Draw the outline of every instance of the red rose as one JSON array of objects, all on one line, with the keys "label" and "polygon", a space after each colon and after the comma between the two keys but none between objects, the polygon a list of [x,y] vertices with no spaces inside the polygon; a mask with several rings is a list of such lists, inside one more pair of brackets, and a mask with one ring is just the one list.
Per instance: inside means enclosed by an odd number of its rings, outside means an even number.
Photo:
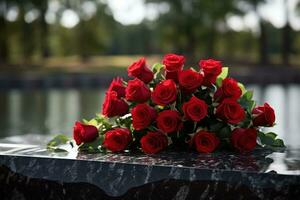
[{"label": "red rose", "polygon": [[209,153],[213,152],[218,146],[220,142],[219,138],[213,133],[211,132],[209,132],[202,130],[198,132],[197,132],[192,139],[193,144],[198,152]]},{"label": "red rose", "polygon": [[123,100],[118,98],[117,93],[114,91],[107,91],[106,94],[102,108],[102,113],[103,115],[108,117],[121,116],[127,114],[128,110],[128,104]]},{"label": "red rose", "polygon": [[214,96],[214,98],[220,101],[221,101],[226,98],[228,98],[235,99],[235,100],[239,99],[242,94],[242,92],[239,86],[238,85],[237,81],[231,78],[227,78],[222,81],[222,85],[216,92]]},{"label": "red rose", "polygon": [[146,102],[150,97],[151,96],[151,92],[150,90],[145,83],[140,80],[136,78],[133,80],[129,80],[126,89],[126,100],[141,103]]},{"label": "red rose", "polygon": [[222,72],[222,63],[219,61],[211,59],[207,59],[209,60],[200,60],[199,65],[199,67],[203,70],[204,74],[204,85],[208,86],[212,84],[215,84],[217,76]]},{"label": "red rose", "polygon": [[176,83],[178,83],[178,73],[181,71],[179,70],[180,71],[168,72],[170,71],[165,71],[165,75],[166,79],[171,79]]},{"label": "red rose", "polygon": [[199,73],[191,69],[186,69],[188,70],[182,70],[181,73],[180,71],[178,76],[179,80],[179,83],[180,85],[185,91],[193,93],[199,86],[201,86],[203,80],[203,76]]},{"label": "red rose", "polygon": [[79,145],[82,143],[88,142],[92,142],[94,140],[98,137],[98,129],[94,126],[90,125],[86,125],[79,122],[76,122],[74,127],[73,130],[73,137],[77,145]]},{"label": "red rose", "polygon": [[157,127],[162,131],[165,133],[170,133],[178,131],[181,128],[182,124],[181,117],[179,112],[174,110],[164,110],[158,114],[156,121],[157,121]]},{"label": "red rose", "polygon": [[189,101],[184,103],[182,108],[184,113],[184,115],[186,118],[197,122],[201,120],[207,115],[208,105],[203,100],[196,98],[198,97],[192,96],[190,100]]},{"label": "red rose", "polygon": [[156,117],[156,113],[155,109],[148,105],[144,103],[145,104],[139,104],[132,108],[131,112],[132,116],[132,120],[133,126],[135,130],[141,130],[148,127],[151,123]]},{"label": "red rose", "polygon": [[108,91],[114,91],[116,92],[118,97],[125,97],[125,88],[126,88],[123,84],[123,79],[119,77],[118,77],[114,79],[113,80],[110,85],[108,89]]},{"label": "red rose", "polygon": [[233,124],[237,124],[243,120],[244,120],[245,116],[245,112],[243,108],[240,105],[240,104],[235,101],[237,100],[229,99],[224,99],[221,103],[217,108],[216,112],[216,116],[221,119],[228,123]]},{"label": "red rose", "polygon": [[257,134],[257,133],[256,129],[251,128],[249,129],[238,128],[234,129],[231,135],[231,142],[233,146],[233,147],[242,152],[252,151],[256,146]]},{"label": "red rose", "polygon": [[133,63],[129,66],[127,72],[128,70],[128,76],[137,78],[141,80],[147,84],[148,83],[153,79],[153,73],[146,65],[145,58],[142,58],[137,61]]},{"label": "red rose", "polygon": [[168,141],[167,136],[161,133],[157,132],[149,132],[144,136],[142,137],[140,141],[143,152],[149,154],[154,154],[159,152],[164,149],[168,146]]},{"label": "red rose", "polygon": [[103,142],[103,146],[107,149],[113,152],[118,152],[124,150],[132,140],[132,137],[130,131],[126,128],[117,128],[110,130],[105,133],[105,137]]},{"label": "red rose", "polygon": [[176,100],[177,96],[177,92],[176,85],[174,81],[170,79],[166,80],[164,80],[157,84],[152,94],[152,101],[156,104],[164,106],[172,103]]},{"label": "red rose", "polygon": [[267,103],[266,102],[263,106],[259,106],[253,109],[252,113],[254,117],[253,121],[253,125],[256,126],[273,126],[275,121],[275,114],[273,108]]},{"label": "red rose", "polygon": [[184,56],[173,54],[168,54],[164,56],[163,61],[162,61],[165,66],[166,71],[172,72],[181,70],[185,61],[185,60]]}]

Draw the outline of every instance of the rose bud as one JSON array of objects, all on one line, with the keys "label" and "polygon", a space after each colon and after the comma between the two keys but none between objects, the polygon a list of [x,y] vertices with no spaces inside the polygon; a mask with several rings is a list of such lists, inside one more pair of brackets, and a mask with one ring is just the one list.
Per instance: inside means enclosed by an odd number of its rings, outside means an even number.
[{"label": "rose bud", "polygon": [[248,129],[239,128],[235,128],[237,129],[234,129],[231,135],[231,142],[234,148],[240,151],[241,152],[246,152],[251,151],[256,147],[257,133],[256,129],[252,128]]},{"label": "rose bud", "polygon": [[174,110],[164,110],[158,114],[156,121],[157,121],[157,126],[162,132],[166,133],[170,133],[179,131],[181,129],[182,125],[181,117],[179,112]]},{"label": "rose bud", "polygon": [[267,103],[266,102],[263,106],[259,106],[253,109],[252,113],[254,117],[253,121],[253,125],[256,126],[273,126],[275,121],[275,113],[272,107]]},{"label": "rose bud", "polygon": [[170,79],[166,80],[164,80],[157,84],[153,92],[152,93],[152,100],[155,104],[164,106],[172,103],[175,102],[175,101],[177,97],[177,90],[176,85],[174,81]]},{"label": "rose bud", "polygon": [[154,154],[159,152],[166,148],[168,145],[168,141],[167,136],[159,132],[149,132],[144,136],[142,137],[140,141],[143,152],[147,154]]},{"label": "rose bud", "polygon": [[184,103],[182,107],[182,109],[184,113],[185,118],[186,118],[193,121],[197,122],[202,120],[207,115],[208,105],[205,103],[206,102],[194,96],[193,95],[189,101]]},{"label": "rose bud", "polygon": [[209,86],[212,84],[215,84],[217,76],[222,72],[222,63],[219,61],[211,59],[207,59],[209,60],[200,60],[200,62],[198,64],[201,70],[202,69],[204,73],[204,79],[203,81],[204,85]]},{"label": "rose bud", "polygon": [[133,126],[135,130],[141,130],[148,127],[155,119],[156,117],[156,113],[155,109],[148,105],[144,103],[145,104],[139,104],[132,108],[131,112],[132,116],[132,120]]},{"label": "rose bud", "polygon": [[108,89],[108,91],[114,91],[116,92],[118,97],[120,98],[121,97],[125,97],[125,91],[126,87],[123,84],[123,79],[119,77],[118,77],[114,79],[113,80],[110,85]]},{"label": "rose bud", "polygon": [[229,99],[224,99],[219,105],[217,108],[216,112],[216,116],[226,122],[232,124],[237,124],[242,121],[243,121],[245,117],[245,113],[244,109],[240,106],[240,104],[235,101],[237,100]]},{"label": "rose bud", "polygon": [[221,101],[226,98],[230,98],[236,100],[240,98],[242,94],[242,92],[239,86],[238,85],[237,81],[231,78],[227,78],[222,81],[222,86],[219,88],[217,90],[214,96],[214,97],[217,101]]},{"label": "rose bud", "polygon": [[163,61],[162,61],[165,67],[165,70],[169,72],[172,72],[181,70],[184,64],[185,60],[184,56],[173,54],[168,54],[164,56]]},{"label": "rose bud", "polygon": [[126,89],[126,100],[134,102],[142,103],[147,101],[151,96],[151,92],[147,85],[143,82],[137,78],[133,80],[129,80]]},{"label": "rose bud", "polygon": [[132,140],[132,137],[130,131],[126,128],[116,128],[111,130],[110,130],[105,133],[105,137],[103,142],[103,146],[107,149],[113,152],[116,152],[123,151],[128,145]]},{"label": "rose bud", "polygon": [[103,104],[102,109],[102,114],[107,117],[122,116],[128,113],[128,104],[123,100],[118,98],[117,93],[114,91],[107,91],[106,94]]},{"label": "rose bud", "polygon": [[196,91],[196,89],[200,87],[203,81],[203,75],[191,69],[186,69],[188,70],[182,70],[179,74],[178,79],[179,77],[179,85],[187,92],[192,93]]},{"label": "rose bud", "polygon": [[127,72],[128,70],[128,76],[137,78],[141,80],[145,83],[147,84],[148,83],[153,79],[153,73],[146,65],[145,58],[142,58],[137,61],[133,63],[129,66]]},{"label": "rose bud", "polygon": [[98,136],[98,129],[94,126],[90,125],[86,125],[79,122],[76,122],[74,127],[73,130],[73,137],[77,145],[79,145],[83,143],[90,142],[94,141]]},{"label": "rose bud", "polygon": [[212,132],[208,132],[203,130],[201,130],[194,135],[192,139],[192,143],[195,147],[198,152],[209,153],[213,152],[218,146],[220,142],[219,138],[213,133]]}]

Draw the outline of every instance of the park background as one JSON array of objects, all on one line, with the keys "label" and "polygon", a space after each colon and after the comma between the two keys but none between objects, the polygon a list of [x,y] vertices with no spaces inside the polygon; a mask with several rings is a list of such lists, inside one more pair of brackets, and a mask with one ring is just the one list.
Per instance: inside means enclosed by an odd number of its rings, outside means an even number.
[{"label": "park background", "polygon": [[106,87],[114,76],[119,75],[126,78],[126,67],[141,56],[146,56],[149,66],[161,60],[163,55],[171,52],[185,55],[187,59],[186,65],[196,67],[199,59],[213,58],[221,60],[225,66],[231,67],[231,75],[254,90],[256,100],[260,103],[267,101],[275,108],[277,116],[277,125],[273,130],[291,146],[298,147],[300,139],[299,129],[300,109],[298,101],[300,94],[300,0],[152,0],[93,0],[0,0],[0,137],[24,134],[30,134],[32,140],[32,134],[50,134],[65,133],[71,135],[74,122],[82,118],[88,119],[101,112],[101,106]]}]

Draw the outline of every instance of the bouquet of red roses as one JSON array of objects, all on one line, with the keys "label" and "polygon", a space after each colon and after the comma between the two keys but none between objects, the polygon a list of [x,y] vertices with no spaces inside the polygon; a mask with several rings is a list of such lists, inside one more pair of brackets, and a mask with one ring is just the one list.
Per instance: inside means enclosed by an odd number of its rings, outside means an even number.
[{"label": "bouquet of red roses", "polygon": [[80,150],[120,152],[126,150],[140,149],[146,154],[155,154],[167,148],[182,149],[194,149],[200,152],[209,153],[219,149],[234,149],[240,152],[250,152],[257,146],[268,147],[284,147],[283,140],[276,138],[275,132],[263,133],[261,127],[273,127],[275,120],[274,109],[267,103],[256,107],[252,91],[247,91],[243,85],[232,78],[227,78],[228,68],[222,66],[222,62],[212,59],[199,61],[197,68],[184,69],[185,56],[173,54],[166,54],[163,59],[162,64],[154,64],[149,70],[144,57],[128,66],[128,75],[131,79],[127,82],[118,77],[112,81],[106,93],[101,114],[89,121],[75,122],[73,137]]}]

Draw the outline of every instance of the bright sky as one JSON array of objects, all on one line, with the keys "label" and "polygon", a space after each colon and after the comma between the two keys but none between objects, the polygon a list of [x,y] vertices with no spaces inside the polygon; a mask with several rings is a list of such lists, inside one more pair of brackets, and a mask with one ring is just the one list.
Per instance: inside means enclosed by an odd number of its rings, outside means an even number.
[{"label": "bright sky", "polygon": [[[108,5],[112,12],[114,19],[124,25],[137,24],[141,23],[145,19],[154,20],[162,13],[168,12],[169,8],[168,4],[164,3],[156,4],[145,4],[145,0],[100,0]],[[285,24],[284,11],[283,7],[285,0],[267,0],[266,4],[261,6],[259,10],[261,16],[268,21],[270,21],[275,27],[280,28]],[[227,16],[227,23],[230,28],[236,31],[240,31],[246,29],[250,29],[254,32],[258,32],[257,15],[253,12],[249,11],[244,17],[236,16]],[[78,15],[74,10],[66,9],[59,20],[61,25],[67,28],[72,28],[78,24],[80,19]],[[298,0],[288,0],[289,16],[292,27],[296,30],[300,30],[300,14],[297,15],[295,11],[295,6]],[[46,20],[49,24],[53,24],[58,20],[56,14],[60,8],[59,0],[52,0],[49,4],[49,8],[46,16]],[[94,1],[90,0],[91,1],[86,1],[82,4],[83,18],[87,19],[93,16],[96,11],[96,6]],[[33,9],[25,14],[25,22],[30,23],[38,18],[39,14],[37,10]],[[6,18],[10,21],[16,21],[19,12],[17,7],[12,7],[7,13]]]},{"label": "bright sky", "polygon": [[[157,8],[153,6],[145,6],[144,0],[106,0],[109,6],[113,13],[114,19],[125,25],[132,24],[136,24],[140,23],[144,19],[154,19],[162,12],[167,12],[169,8],[167,5],[162,4]],[[260,7],[259,11],[262,17],[267,20],[271,22],[274,26],[279,28],[283,26],[285,23],[283,7],[285,0],[268,0],[266,4]],[[250,28],[251,30],[256,31],[257,29],[257,18],[254,12],[250,12],[244,17],[234,16],[230,16],[227,18],[227,22],[231,29],[238,31],[242,30],[246,28]],[[289,0],[290,19],[292,27],[297,30],[300,30],[300,16],[297,16],[294,11],[297,0]]]}]

